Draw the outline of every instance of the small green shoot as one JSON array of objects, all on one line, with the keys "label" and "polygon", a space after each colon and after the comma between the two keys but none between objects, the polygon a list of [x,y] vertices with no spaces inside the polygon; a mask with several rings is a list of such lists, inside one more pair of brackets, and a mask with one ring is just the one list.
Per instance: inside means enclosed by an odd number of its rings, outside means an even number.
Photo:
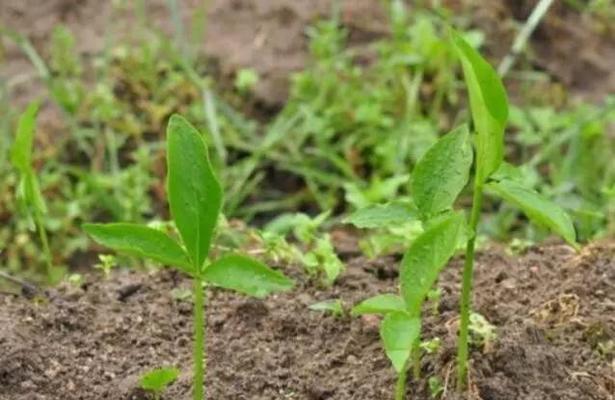
[{"label": "small green shoot", "polygon": [[454,254],[464,233],[465,221],[463,214],[450,212],[431,224],[409,247],[401,263],[400,272],[400,295],[384,294],[369,298],[354,307],[352,311],[352,315],[379,314],[384,316],[380,329],[380,333],[386,353],[393,365],[398,377],[395,393],[395,400],[405,399],[407,371],[412,362],[414,369],[414,374],[418,376],[420,369],[419,358],[422,305],[436,280],[440,271]]},{"label": "small green shoot", "polygon": [[29,220],[31,229],[38,231],[46,264],[46,274],[51,279],[53,270],[52,257],[46,230],[43,221],[43,217],[47,212],[47,208],[37,178],[37,174],[32,165],[32,157],[34,137],[36,126],[36,119],[39,106],[37,102],[32,102],[19,118],[16,138],[11,150],[11,162],[15,168],[19,171],[20,179],[17,191],[17,199],[22,212]]},{"label": "small green shoot", "polygon": [[496,327],[489,322],[483,315],[472,312],[470,316],[469,330],[473,344],[480,346],[484,351],[488,351],[497,338]]},{"label": "small green shoot", "polygon": [[441,346],[441,339],[437,337],[432,339],[424,341],[421,342],[420,347],[423,350],[428,354],[432,354],[436,353],[440,350]]},{"label": "small green shoot", "polygon": [[339,299],[331,299],[323,301],[310,305],[308,308],[313,311],[322,311],[330,313],[336,317],[342,317],[344,314],[344,309],[342,301]]},{"label": "small green shoot", "polygon": [[193,278],[194,321],[193,384],[193,400],[204,399],[205,351],[205,325],[204,310],[205,302],[204,283],[232,290],[251,296],[262,298],[272,293],[292,289],[294,282],[282,274],[251,258],[238,254],[226,254],[213,261],[209,259],[210,251],[223,200],[222,189],[209,161],[207,148],[203,137],[189,122],[179,115],[173,115],[169,121],[167,131],[167,188],[171,213],[181,239],[181,244],[163,232],[146,226],[127,223],[97,224],[87,224],[82,227],[94,240],[116,251],[143,258],[148,258],[165,265],[173,266]]},{"label": "small green shoot", "polygon": [[172,367],[163,367],[148,372],[142,375],[140,379],[140,386],[142,389],[153,393],[156,400],[160,399],[163,393],[169,385],[173,383],[178,377],[181,371],[179,369]]},{"label": "small green shoot", "polygon": [[117,266],[117,259],[114,255],[104,254],[100,254],[98,257],[100,262],[94,265],[94,268],[102,271],[105,278],[109,278],[111,274],[112,269]]},{"label": "small green shoot", "polygon": [[428,379],[428,383],[430,394],[431,399],[435,399],[441,396],[444,391],[444,387],[439,377],[433,376]]},{"label": "small green shoot", "polygon": [[249,68],[239,69],[235,78],[234,85],[237,90],[242,94],[249,93],[255,87],[259,80],[259,76],[257,72],[253,69]]}]

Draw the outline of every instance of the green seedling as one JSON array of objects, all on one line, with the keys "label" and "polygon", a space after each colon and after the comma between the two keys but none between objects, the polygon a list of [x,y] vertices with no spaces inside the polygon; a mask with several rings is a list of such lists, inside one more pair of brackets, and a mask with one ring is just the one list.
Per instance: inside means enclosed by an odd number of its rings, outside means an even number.
[{"label": "green seedling", "polygon": [[441,339],[437,337],[432,339],[424,341],[421,342],[420,347],[423,350],[428,354],[432,354],[436,353],[440,350],[441,346]]},{"label": "green seedling", "polygon": [[180,373],[179,369],[172,367],[165,367],[152,370],[142,375],[140,379],[140,386],[143,390],[148,391],[153,393],[155,399],[159,400],[166,388],[176,380]]},{"label": "green seedling", "polygon": [[437,376],[433,376],[428,379],[428,383],[430,394],[431,399],[435,399],[441,396],[444,391],[444,387],[440,379],[441,378],[435,377]]},{"label": "green seedling", "polygon": [[326,312],[331,314],[336,317],[342,317],[344,314],[344,307],[342,301],[339,299],[331,299],[312,304],[308,308],[313,311],[317,311]]},{"label": "green seedling", "polygon": [[395,400],[405,399],[407,372],[412,363],[414,372],[417,377],[420,372],[420,364],[419,355],[421,342],[420,338],[421,322],[421,307],[437,278],[440,271],[454,254],[462,237],[464,236],[465,220],[463,214],[450,212],[434,221],[409,247],[402,260],[400,268],[400,294],[383,294],[365,300],[353,308],[352,315],[375,314],[384,315],[380,328],[380,335],[387,355],[391,361],[398,376],[395,392]]},{"label": "green seedling", "polygon": [[36,172],[32,166],[32,157],[34,137],[36,125],[36,119],[39,106],[37,102],[32,102],[19,118],[16,138],[11,150],[11,162],[15,168],[19,171],[20,177],[17,192],[17,198],[21,211],[29,220],[29,224],[32,230],[38,230],[41,243],[46,264],[46,274],[50,278],[53,269],[51,252],[49,246],[47,234],[43,221],[45,214],[47,214],[47,208],[41,192]]},{"label": "green seedling", "polygon": [[246,94],[250,92],[255,87],[259,80],[259,75],[254,69],[250,68],[245,68],[238,71],[234,81],[234,85],[237,90],[242,94]]},{"label": "green seedling", "polygon": [[[474,134],[471,136],[466,126],[461,126],[441,138],[426,151],[413,170],[410,191],[424,230],[412,243],[405,254],[400,269],[400,296],[389,294],[367,299],[352,310],[354,314],[374,313],[385,315],[380,330],[385,350],[399,376],[394,399],[401,400],[405,395],[406,373],[409,364],[413,361],[416,377],[419,371],[418,349],[420,345],[421,307],[442,269],[453,255],[460,243],[465,243],[466,251],[463,274],[460,327],[458,350],[458,384],[461,389],[466,383],[470,313],[470,303],[476,234],[485,190],[519,208],[532,220],[547,227],[577,248],[574,226],[562,208],[498,170],[502,167],[508,170],[515,168],[503,163],[503,138],[508,112],[506,93],[499,78],[491,66],[460,36],[453,32],[453,42],[461,60],[469,92]],[[468,224],[462,213],[452,211],[455,201],[469,181],[473,160],[474,164],[474,184],[472,208]],[[362,220],[373,226],[380,219],[386,220],[401,212],[399,207],[390,204],[362,216]]]},{"label": "green seedling", "polygon": [[[529,219],[548,228],[562,237],[573,247],[578,248],[575,229],[570,218],[562,208],[520,182],[497,173],[502,168],[511,168],[503,162],[504,152],[504,133],[508,118],[508,103],[505,89],[498,75],[489,63],[457,33],[452,32],[452,40],[458,56],[461,61],[470,102],[471,115],[473,123],[475,160],[472,207],[469,224],[469,237],[467,241],[462,282],[460,321],[457,362],[458,388],[463,389],[467,383],[468,338],[470,319],[470,304],[472,285],[476,234],[481,212],[484,190],[508,202],[522,210]],[[468,170],[462,170],[459,174],[466,175]]]},{"label": "green seedling", "polygon": [[193,400],[202,400],[204,396],[205,350],[204,346],[205,332],[204,306],[205,302],[204,284],[208,284],[232,290],[251,296],[262,298],[272,293],[291,289],[295,283],[284,275],[251,258],[238,254],[226,254],[213,261],[208,259],[223,200],[222,189],[210,163],[206,144],[199,132],[181,116],[173,115],[169,121],[167,131],[167,188],[171,214],[181,238],[181,244],[165,233],[147,226],[125,223],[101,224],[86,224],[83,228],[95,241],[114,250],[138,257],[149,258],[162,264],[174,267],[193,278],[194,323],[193,382]]},{"label": "green seedling", "polygon": [[497,338],[496,328],[482,315],[477,313],[472,312],[470,315],[470,321],[469,325],[470,337],[472,343],[480,347],[485,351],[488,351],[492,344]]},{"label": "green seedling", "polygon": [[98,256],[100,262],[94,265],[94,268],[101,270],[106,278],[110,276],[112,269],[117,266],[117,260],[115,256],[106,254],[102,254]]}]

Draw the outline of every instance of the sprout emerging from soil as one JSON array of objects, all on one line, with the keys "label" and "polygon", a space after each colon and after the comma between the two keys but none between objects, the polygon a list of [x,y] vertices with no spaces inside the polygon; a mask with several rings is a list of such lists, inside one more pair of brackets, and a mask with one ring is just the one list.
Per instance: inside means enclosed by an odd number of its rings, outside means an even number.
[{"label": "sprout emerging from soil", "polygon": [[295,283],[280,272],[271,269],[258,261],[239,254],[226,254],[213,261],[208,258],[223,200],[222,188],[210,164],[206,145],[200,133],[181,116],[173,115],[170,119],[167,130],[167,187],[171,214],[181,238],[181,243],[161,231],[145,226],[127,223],[99,224],[86,224],[83,228],[95,241],[117,251],[140,257],[151,259],[165,265],[169,265],[190,276],[193,280],[194,318],[194,332],[193,367],[194,377],[193,400],[204,400],[205,351],[205,321],[204,314],[205,298],[204,285],[210,284],[252,296],[262,298],[272,293],[291,289]]},{"label": "sprout emerging from soil", "polygon": [[[418,217],[424,228],[423,233],[411,244],[402,261],[400,269],[400,295],[386,294],[367,299],[353,309],[354,314],[380,314],[384,316],[380,331],[385,350],[398,375],[394,399],[401,400],[405,397],[406,376],[409,366],[413,364],[416,378],[420,373],[419,355],[422,305],[442,269],[460,246],[465,246],[458,349],[458,386],[460,390],[466,386],[471,297],[476,234],[481,213],[484,192],[492,194],[520,208],[529,219],[546,227],[563,238],[573,247],[578,248],[575,230],[571,220],[564,210],[515,178],[514,167],[503,162],[504,147],[503,139],[508,113],[508,102],[503,84],[491,66],[458,34],[452,32],[452,39],[462,64],[470,99],[473,124],[473,136],[465,125],[440,138],[418,162],[412,174],[411,191],[416,210],[400,213],[399,205],[392,203],[358,212],[350,221],[369,221],[369,226],[377,226],[401,219]],[[453,210],[456,199],[468,183],[473,163],[473,199],[469,222],[461,212]]]},{"label": "sprout emerging from soil", "polygon": [[166,388],[176,380],[180,373],[179,369],[172,367],[164,367],[149,371],[142,375],[139,382],[142,389],[153,393],[156,400],[159,400]]}]

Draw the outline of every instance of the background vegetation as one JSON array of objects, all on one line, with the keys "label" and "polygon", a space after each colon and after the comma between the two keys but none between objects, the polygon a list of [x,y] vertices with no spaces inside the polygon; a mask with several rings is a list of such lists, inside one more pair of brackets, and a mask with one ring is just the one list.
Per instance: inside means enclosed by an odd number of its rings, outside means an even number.
[{"label": "background vegetation", "polygon": [[[65,26],[57,26],[48,41],[48,57],[41,57],[23,34],[2,28],[2,43],[19,46],[36,68],[39,80],[46,89],[42,102],[61,111],[63,128],[51,136],[38,136],[33,162],[48,209],[43,219],[55,265],[80,269],[91,262],[91,244],[79,228],[86,221],[124,221],[160,225],[169,219],[164,190],[164,128],[171,113],[182,113],[206,135],[227,197],[224,210],[227,222],[217,245],[255,240],[274,256],[298,260],[308,268],[324,262],[331,270],[341,268],[328,236],[315,234],[339,223],[354,210],[396,199],[404,203],[413,200],[408,181],[413,165],[436,139],[468,116],[462,79],[446,29],[449,24],[457,27],[474,47],[483,48],[484,33],[472,27],[470,19],[437,5],[416,6],[410,13],[402,2],[393,0],[384,5],[389,15],[390,35],[360,48],[350,45],[349,31],[340,20],[339,9],[333,7],[329,18],[315,23],[308,30],[310,59],[304,69],[292,75],[288,101],[279,111],[265,108],[254,101],[253,90],[260,78],[254,69],[238,70],[233,81],[220,80],[211,62],[195,50],[206,23],[206,9],[195,11],[190,27],[178,22],[178,2],[169,1],[168,15],[175,23],[172,37],[154,28],[146,18],[146,2],[117,3],[116,8],[130,8],[138,24],[128,39],[107,35],[103,52],[87,59],[76,51],[79,39]],[[516,177],[563,206],[572,214],[581,242],[615,234],[615,142],[612,133],[615,116],[615,96],[590,103],[576,100],[552,85],[548,76],[532,68],[531,54],[511,72],[514,96],[506,147],[507,158],[522,166]],[[2,77],[0,93],[0,268],[31,277],[44,268],[45,260],[36,233],[17,207],[15,196],[18,174],[8,160],[21,108],[10,101],[15,82]],[[525,239],[512,244],[515,249],[545,238],[546,233],[523,223],[520,214],[498,203],[489,203],[482,237],[507,242],[512,232]],[[417,226],[409,224],[384,229],[362,240],[361,246],[371,256],[388,250],[416,235]],[[579,10],[607,25],[614,20],[610,1],[567,2],[567,7]],[[261,229],[252,229],[231,221],[237,217]]]}]

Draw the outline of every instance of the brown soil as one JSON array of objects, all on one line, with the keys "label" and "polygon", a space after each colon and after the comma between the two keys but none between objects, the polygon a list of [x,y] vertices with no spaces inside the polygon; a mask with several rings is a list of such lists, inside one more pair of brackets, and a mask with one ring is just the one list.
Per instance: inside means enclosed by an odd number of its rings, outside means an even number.
[{"label": "brown soil", "polygon": [[[288,90],[289,74],[303,68],[308,60],[306,27],[331,13],[332,0],[210,0],[206,32],[201,49],[216,60],[223,76],[230,77],[240,68],[252,67],[258,71],[261,79],[256,89],[256,98],[266,104],[279,106],[285,101]],[[546,71],[578,94],[595,100],[615,91],[615,46],[613,21],[600,21],[578,13],[562,2],[557,2],[531,39],[535,66]],[[103,49],[107,30],[113,30],[115,35],[134,31],[134,13],[127,11],[113,16],[111,1],[77,0],[2,0],[0,7],[0,24],[27,35],[42,54],[46,55],[51,31],[59,23],[66,24],[78,38],[78,50],[86,56],[98,53]],[[502,58],[509,49],[517,29],[515,24],[524,22],[535,5],[535,0],[501,0],[485,2],[476,0],[446,0],[456,13],[472,16],[473,23],[485,31],[488,48],[496,61]],[[385,13],[380,2],[372,0],[340,0],[342,22],[350,31],[352,45],[361,46],[387,34],[388,30]],[[20,84],[17,99],[26,100],[40,92],[41,86],[34,77],[34,69],[17,48],[8,45],[5,64],[0,66],[0,75],[9,80],[19,76],[29,82]],[[147,0],[148,20],[170,33],[171,22],[165,0]],[[195,9],[203,4],[203,0],[183,0],[182,4],[184,21],[188,23]]]},{"label": "brown soil", "polygon": [[[170,271],[150,274],[120,270],[107,280],[91,275],[82,287],[62,286],[38,300],[0,294],[0,400],[60,399],[64,400],[147,399],[137,387],[138,375],[160,365],[177,365],[184,372],[163,398],[181,400],[190,399],[191,302],[173,299],[171,289],[189,287],[189,281]],[[576,400],[589,399],[612,400],[615,390],[613,342],[615,338],[615,243],[590,246],[578,254],[561,245],[532,248],[523,256],[512,257],[497,249],[479,254],[474,295],[474,308],[497,328],[497,340],[486,348],[473,348],[469,399],[496,400]],[[332,289],[318,289],[293,268],[285,269],[299,281],[296,291],[259,301],[218,290],[210,290],[207,324],[208,367],[205,388],[210,399],[390,400],[395,376],[382,350],[375,318],[337,318],[306,309],[316,301],[339,297],[348,305],[374,294],[392,291],[395,287],[396,261],[391,258],[369,261],[362,258],[350,258],[346,273]],[[422,381],[408,384],[414,399],[429,399],[427,377],[438,376],[445,385],[444,399],[459,399],[454,393],[454,349],[461,259],[457,259],[446,269],[439,284],[443,294],[437,315],[429,313],[425,323],[424,339],[439,337],[443,344],[438,353],[422,357]]]}]

